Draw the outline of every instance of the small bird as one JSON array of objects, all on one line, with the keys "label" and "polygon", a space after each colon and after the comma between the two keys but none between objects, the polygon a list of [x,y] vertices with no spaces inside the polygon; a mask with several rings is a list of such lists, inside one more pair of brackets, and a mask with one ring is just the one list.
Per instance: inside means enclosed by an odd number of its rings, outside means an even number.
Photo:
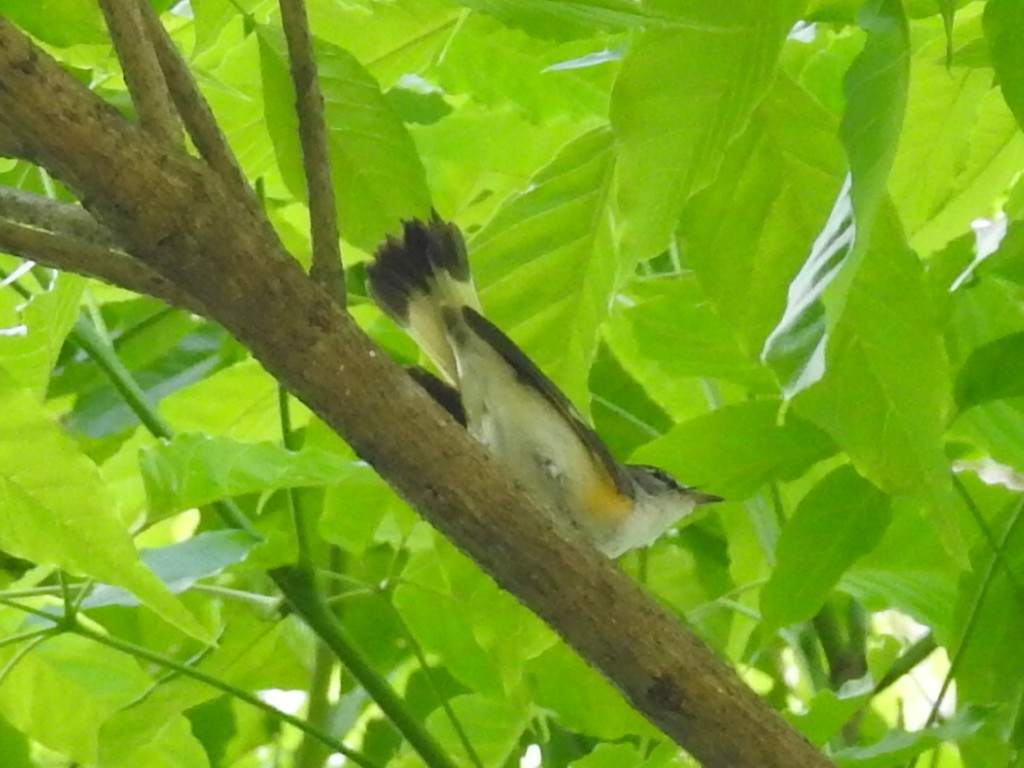
[{"label": "small bird", "polygon": [[651,466],[619,464],[594,430],[588,425],[567,398],[512,340],[482,315],[470,271],[464,240],[458,228],[433,214],[429,221],[405,220],[401,238],[390,237],[377,250],[375,260],[368,268],[369,293],[380,308],[410,334],[451,385],[417,374],[415,378],[493,454],[499,457],[532,494],[585,533],[606,556],[614,558],[631,549],[650,545],[669,527],[701,505],[722,501],[719,497],[684,487],[664,471]]}]

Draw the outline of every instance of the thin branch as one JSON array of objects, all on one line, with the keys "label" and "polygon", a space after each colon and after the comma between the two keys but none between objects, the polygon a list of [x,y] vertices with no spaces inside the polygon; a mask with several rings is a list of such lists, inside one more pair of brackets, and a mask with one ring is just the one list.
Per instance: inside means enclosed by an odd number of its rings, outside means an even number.
[{"label": "thin branch", "polygon": [[0,186],[0,216],[22,224],[79,240],[106,248],[123,250],[115,234],[99,223],[89,212],[79,205],[70,203],[8,187]]},{"label": "thin branch", "polygon": [[141,0],[100,0],[100,5],[118,57],[120,61],[128,89],[143,128],[170,148],[182,148],[184,141],[183,133],[168,92],[167,86],[140,12]]},{"label": "thin branch", "polygon": [[311,276],[343,307],[346,302],[345,277],[340,251],[338,226],[325,120],[323,112],[323,101],[304,0],[279,0],[283,25],[288,47],[291,74],[296,94],[296,106],[311,220],[312,259]]},{"label": "thin branch", "polygon": [[110,343],[91,322],[80,318],[75,325],[74,340],[105,373],[112,384],[132,410],[140,419],[149,432],[157,437],[168,439],[172,436],[172,431],[149,401],[148,397],[121,361]]},{"label": "thin branch", "polygon": [[90,277],[165,301],[170,304],[204,316],[209,314],[196,300],[161,274],[125,253],[66,236],[26,226],[0,217],[0,250],[51,268],[72,272]]},{"label": "thin branch", "polygon": [[144,21],[164,75],[168,89],[189,136],[202,157],[221,178],[243,204],[253,212],[259,208],[251,187],[246,180],[238,162],[217,123],[210,106],[201,93],[188,67],[150,4],[144,1],[141,5]]}]

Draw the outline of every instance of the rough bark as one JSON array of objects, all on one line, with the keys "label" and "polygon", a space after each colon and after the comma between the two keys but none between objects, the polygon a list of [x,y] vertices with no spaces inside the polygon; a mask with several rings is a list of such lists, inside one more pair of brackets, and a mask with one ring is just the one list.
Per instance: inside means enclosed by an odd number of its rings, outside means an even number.
[{"label": "rough bark", "polygon": [[376,347],[286,253],[268,224],[202,162],[162,146],[101,102],[8,23],[0,19],[0,119],[29,153],[69,186],[102,222],[115,232],[134,256],[190,295],[252,351],[266,368],[336,430],[436,527],[562,635],[581,655],[611,679],[638,710],[708,767],[798,768],[831,764],[746,687],[735,673],[618,569],[574,533],[553,522],[413,382]]}]

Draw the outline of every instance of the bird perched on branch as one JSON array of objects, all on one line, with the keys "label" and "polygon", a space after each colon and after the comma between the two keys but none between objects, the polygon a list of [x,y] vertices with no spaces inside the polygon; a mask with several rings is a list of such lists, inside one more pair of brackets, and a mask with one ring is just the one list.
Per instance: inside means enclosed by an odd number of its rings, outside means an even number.
[{"label": "bird perched on branch", "polygon": [[457,227],[434,214],[429,221],[405,221],[401,238],[390,238],[377,250],[375,262],[368,267],[370,293],[377,304],[415,339],[451,385],[417,376],[432,395],[466,426],[472,435],[502,460],[531,493],[588,535],[605,555],[615,558],[628,550],[649,545],[674,523],[690,514],[697,506],[722,500],[718,497],[683,486],[665,472],[652,466],[619,464],[602,441],[563,394],[510,338],[483,316],[472,280],[463,238]]}]

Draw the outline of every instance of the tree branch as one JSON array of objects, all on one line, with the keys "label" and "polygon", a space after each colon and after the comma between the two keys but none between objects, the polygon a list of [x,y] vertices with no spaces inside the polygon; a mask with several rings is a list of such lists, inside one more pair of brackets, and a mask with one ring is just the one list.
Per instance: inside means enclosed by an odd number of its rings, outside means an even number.
[{"label": "tree branch", "polygon": [[174,148],[183,144],[183,133],[169,96],[167,86],[141,15],[139,0],[100,0],[100,5],[125,77],[125,81],[139,117],[140,125],[159,140]]},{"label": "tree branch", "polygon": [[311,221],[312,259],[311,276],[344,307],[346,302],[345,276],[340,253],[339,234],[322,97],[304,0],[279,0],[288,49],[291,74],[296,94],[296,105]]},{"label": "tree branch", "polygon": [[576,532],[544,513],[478,444],[423,393],[288,256],[263,216],[239,199],[235,188],[195,159],[161,146],[102,102],[7,22],[0,21],[0,113],[52,173],[76,191],[87,207],[124,240],[132,254],[197,299],[285,385],[343,437],[437,528],[551,625],[590,662],[612,680],[639,711],[710,768],[794,768],[827,766],[831,763],[748,689],[733,671]]}]

